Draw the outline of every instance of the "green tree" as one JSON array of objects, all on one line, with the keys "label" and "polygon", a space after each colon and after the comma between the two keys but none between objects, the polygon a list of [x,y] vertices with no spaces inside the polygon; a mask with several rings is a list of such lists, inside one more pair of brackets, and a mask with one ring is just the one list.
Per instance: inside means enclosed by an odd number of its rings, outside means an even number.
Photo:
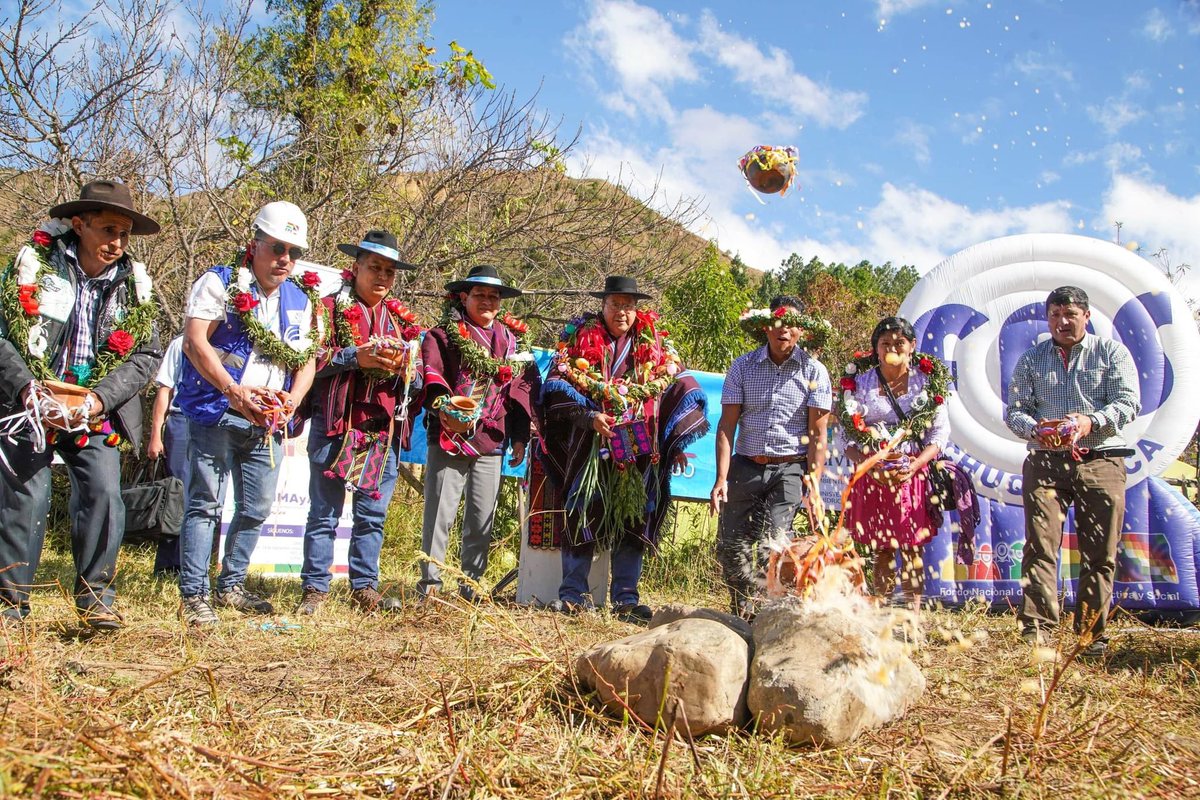
[{"label": "green tree", "polygon": [[[717,247],[709,245],[699,266],[682,276],[664,291],[662,309],[663,325],[670,333],[687,367],[700,370],[723,372],[737,356],[753,348],[755,344],[739,328],[738,319],[749,303],[749,293],[738,281],[738,260],[726,267]],[[745,274],[743,265],[739,274]]]},{"label": "green tree", "polygon": [[797,253],[782,262],[780,271],[765,275],[757,288],[756,305],[766,306],[772,297],[782,294],[796,295],[805,302],[809,311],[830,320],[835,332],[820,355],[832,372],[856,350],[869,346],[870,335],[879,319],[896,313],[903,299],[920,277],[913,266],[894,267],[889,261],[877,266],[865,260],[851,266],[840,263],[826,264],[814,256],[805,262]]}]

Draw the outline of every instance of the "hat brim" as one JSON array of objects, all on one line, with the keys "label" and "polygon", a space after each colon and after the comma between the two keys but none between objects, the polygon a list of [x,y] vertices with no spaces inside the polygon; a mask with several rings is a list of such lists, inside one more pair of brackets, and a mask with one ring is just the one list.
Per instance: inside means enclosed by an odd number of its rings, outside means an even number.
[{"label": "hat brim", "polygon": [[639,292],[619,291],[603,291],[599,292],[589,292],[588,294],[599,299],[603,299],[610,295],[621,294],[630,296],[640,300],[649,300],[653,299],[651,295]]},{"label": "hat brim", "polygon": [[150,235],[159,233],[161,229],[160,224],[154,220],[127,207],[114,203],[92,200],[76,200],[54,206],[49,210],[48,215],[52,218],[62,218],[69,219],[85,211],[110,210],[118,213],[131,219],[133,223],[131,230],[131,235]]},{"label": "hat brim", "polygon": [[521,296],[525,293],[522,290],[512,287],[487,282],[465,279],[447,283],[444,288],[448,292],[469,292],[472,287],[480,286],[498,289],[501,299],[509,299]]},{"label": "hat brim", "polygon": [[411,270],[417,270],[416,266],[403,261],[399,259],[390,258],[374,251],[365,250],[357,245],[351,244],[338,244],[337,249],[341,252],[356,259],[361,253],[365,253],[373,255],[378,255],[396,264],[398,269]]}]

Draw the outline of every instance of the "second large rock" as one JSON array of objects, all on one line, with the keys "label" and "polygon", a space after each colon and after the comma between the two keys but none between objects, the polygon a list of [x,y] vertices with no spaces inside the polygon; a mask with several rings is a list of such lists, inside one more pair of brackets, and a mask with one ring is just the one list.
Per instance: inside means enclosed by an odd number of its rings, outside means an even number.
[{"label": "second large rock", "polygon": [[869,730],[901,717],[924,692],[925,679],[903,645],[886,633],[892,622],[891,613],[859,603],[806,605],[791,597],[764,607],[753,623],[755,649],[747,695],[748,707],[761,732],[781,731],[792,744],[842,745]]}]

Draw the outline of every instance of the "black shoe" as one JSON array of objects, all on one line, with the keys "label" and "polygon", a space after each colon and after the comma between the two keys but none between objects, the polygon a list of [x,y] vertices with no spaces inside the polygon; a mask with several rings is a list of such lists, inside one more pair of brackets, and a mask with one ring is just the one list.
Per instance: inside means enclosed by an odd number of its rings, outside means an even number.
[{"label": "black shoe", "polygon": [[478,592],[471,586],[461,582],[458,586],[458,592],[460,597],[469,604],[476,605],[481,604],[487,598],[487,594],[482,594]]},{"label": "black shoe", "polygon": [[613,606],[612,613],[619,620],[627,623],[644,626],[648,624],[654,614],[651,608],[642,604],[622,604]]},{"label": "black shoe", "polygon": [[1079,658],[1087,660],[1098,660],[1104,658],[1107,653],[1108,644],[1107,640],[1102,638],[1092,642],[1083,649],[1079,654]]},{"label": "black shoe", "polygon": [[212,604],[214,606],[234,608],[244,613],[268,615],[274,613],[273,605],[268,601],[246,590],[244,586],[239,584],[231,587],[223,592],[219,590],[214,593]]},{"label": "black shoe", "polygon": [[1044,646],[1048,644],[1049,640],[1043,630],[1036,625],[1031,624],[1027,624],[1023,626],[1019,637],[1027,644],[1035,646]]},{"label": "black shoe", "polygon": [[115,632],[124,627],[124,620],[113,608],[98,604],[87,608],[79,608],[78,612],[81,622],[87,627],[94,631],[101,632]]}]

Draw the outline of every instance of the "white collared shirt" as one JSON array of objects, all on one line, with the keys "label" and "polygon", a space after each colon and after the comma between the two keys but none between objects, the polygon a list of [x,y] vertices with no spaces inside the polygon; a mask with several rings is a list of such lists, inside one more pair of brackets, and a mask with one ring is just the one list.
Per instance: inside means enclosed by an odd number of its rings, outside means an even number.
[{"label": "white collared shirt", "polygon": [[[226,318],[228,299],[228,289],[215,272],[205,272],[195,283],[187,302],[186,317],[191,318],[223,322]],[[270,389],[283,389],[289,370],[265,358],[257,348],[252,348],[239,384],[251,386],[264,386]],[[278,334],[280,327],[280,306],[281,288],[266,296],[256,284],[258,304],[254,309],[255,316],[267,330]],[[294,312],[288,322],[289,335],[294,331],[301,340],[307,341],[310,333],[313,310],[310,302],[306,302],[303,311]]]}]

